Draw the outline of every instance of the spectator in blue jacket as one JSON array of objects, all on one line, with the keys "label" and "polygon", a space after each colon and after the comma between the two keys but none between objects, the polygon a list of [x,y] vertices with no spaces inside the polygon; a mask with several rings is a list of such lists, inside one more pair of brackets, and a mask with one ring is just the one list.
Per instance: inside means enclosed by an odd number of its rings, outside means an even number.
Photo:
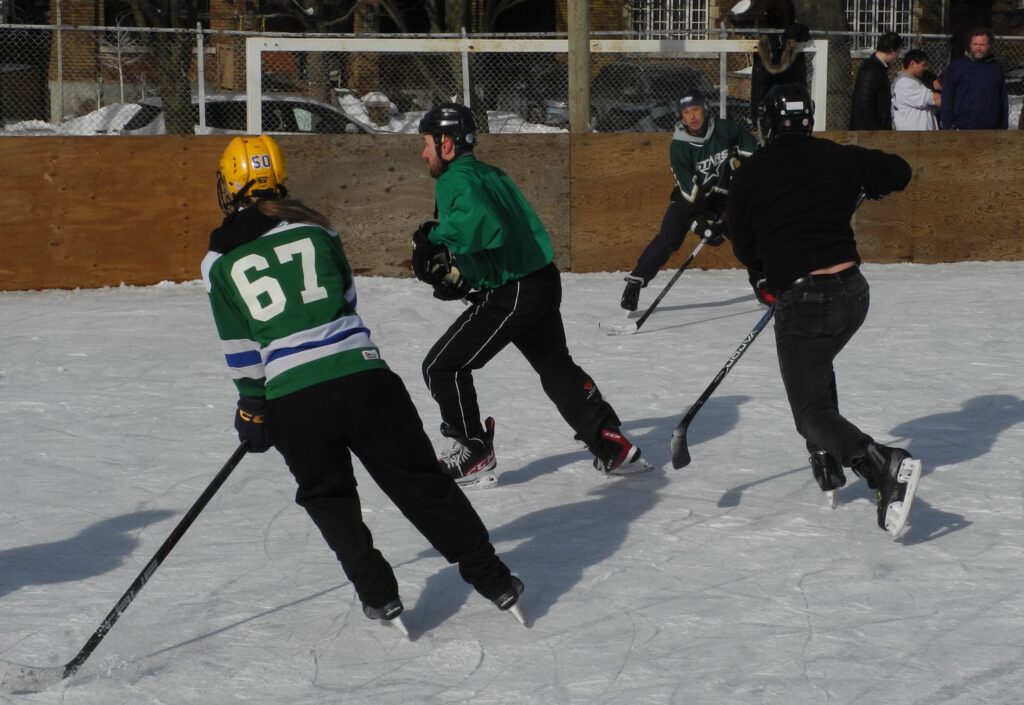
[{"label": "spectator in blue jacket", "polygon": [[973,29],[969,37],[968,48],[964,55],[951,62],[942,78],[942,97],[940,109],[940,122],[942,129],[1008,129],[1008,94],[1002,67],[992,54],[993,34],[987,29]]}]

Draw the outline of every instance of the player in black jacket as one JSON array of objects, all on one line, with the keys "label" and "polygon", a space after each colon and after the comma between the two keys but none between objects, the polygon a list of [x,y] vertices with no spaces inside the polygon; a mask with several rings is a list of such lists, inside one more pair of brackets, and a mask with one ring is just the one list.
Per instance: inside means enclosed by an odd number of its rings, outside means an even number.
[{"label": "player in black jacket", "polygon": [[822,490],[834,501],[834,491],[846,483],[843,466],[848,466],[878,492],[878,526],[897,535],[903,528],[920,473],[920,464],[904,450],[880,445],[839,413],[833,360],[862,325],[869,307],[869,285],[859,270],[860,259],[849,220],[864,194],[875,199],[906,187],[912,174],[908,163],[896,155],[811,137],[814,106],[804,87],[790,84],[772,87],[759,109],[758,122],[765,145],[733,177],[726,209],[735,254],[751,274],[751,282],[775,308],[775,336],[781,374],[798,432],[806,439],[812,470]]}]

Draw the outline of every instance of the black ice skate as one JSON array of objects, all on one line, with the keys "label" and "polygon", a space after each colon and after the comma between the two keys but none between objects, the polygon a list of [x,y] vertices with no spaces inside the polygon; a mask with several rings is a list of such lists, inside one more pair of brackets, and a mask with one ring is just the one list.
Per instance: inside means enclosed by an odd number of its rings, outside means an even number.
[{"label": "black ice skate", "polygon": [[378,620],[384,625],[394,628],[407,638],[409,637],[409,633],[401,617],[404,607],[400,599],[396,598],[382,607],[377,608],[364,604],[363,609],[365,615],[372,620]]},{"label": "black ice skate", "polygon": [[458,485],[464,489],[485,488],[494,486],[498,480],[494,472],[496,461],[493,446],[495,420],[489,416],[485,422],[485,432],[483,440],[475,439],[464,439],[452,433],[446,424],[442,424],[441,429],[442,434],[452,439],[452,446],[442,454],[439,464],[443,472],[452,477]]},{"label": "black ice skate", "polygon": [[651,465],[641,458],[641,451],[639,447],[634,445],[616,428],[607,428],[601,430],[598,443],[590,448],[595,456],[593,464],[596,469],[606,474],[627,475],[648,471],[652,469]]},{"label": "black ice skate", "polygon": [[834,456],[823,450],[815,451],[809,458],[809,461],[813,475],[819,486],[824,493],[830,508],[835,509],[837,505],[836,491],[847,483],[840,461]]},{"label": "black ice skate", "polygon": [[524,585],[521,579],[514,575],[511,578],[511,588],[491,602],[502,611],[507,611],[522,625],[528,627],[526,618],[519,603],[520,597],[524,590]]},{"label": "black ice skate", "polygon": [[630,274],[625,277],[626,285],[621,298],[620,304],[623,309],[630,312],[637,311],[640,292],[644,282],[642,278]]},{"label": "black ice skate", "polygon": [[922,468],[921,461],[913,459],[906,450],[870,443],[867,447],[867,456],[863,459],[869,461],[875,470],[878,502],[877,517],[879,527],[891,533],[894,538],[898,537],[905,527],[913,499],[920,479]]}]

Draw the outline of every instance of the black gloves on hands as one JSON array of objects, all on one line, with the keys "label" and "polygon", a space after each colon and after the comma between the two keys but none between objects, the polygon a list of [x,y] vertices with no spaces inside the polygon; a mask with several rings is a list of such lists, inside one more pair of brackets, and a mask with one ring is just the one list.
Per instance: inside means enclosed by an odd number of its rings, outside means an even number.
[{"label": "black gloves on hands", "polygon": [[437,221],[426,221],[413,233],[412,265],[417,278],[433,287],[433,296],[439,300],[448,301],[465,298],[472,288],[459,271],[450,252],[446,246],[433,243],[428,238],[429,232],[437,225]]},{"label": "black gloves on hands", "polygon": [[444,301],[449,301],[463,299],[470,293],[471,287],[456,267],[452,267],[451,271],[438,283],[433,286],[433,294],[434,298]]},{"label": "black gloves on hands", "polygon": [[776,300],[776,296],[767,289],[766,278],[762,271],[748,270],[749,280],[758,301],[766,306],[771,306],[775,304]]},{"label": "black gloves on hands", "polygon": [[265,424],[266,400],[262,398],[246,397],[241,397],[238,402],[238,406],[234,420],[234,425],[240,441],[247,444],[249,452],[256,453],[263,453],[273,446],[268,429]]},{"label": "black gloves on hands", "polygon": [[721,245],[725,240],[725,233],[724,224],[714,212],[706,212],[695,218],[690,227],[693,232],[705,240],[708,245],[716,247]]},{"label": "black gloves on hands", "polygon": [[412,264],[415,275],[419,280],[431,285],[437,285],[448,274],[450,267],[450,254],[446,246],[433,243],[428,238],[429,232],[437,225],[437,221],[426,221],[413,233],[413,241]]}]

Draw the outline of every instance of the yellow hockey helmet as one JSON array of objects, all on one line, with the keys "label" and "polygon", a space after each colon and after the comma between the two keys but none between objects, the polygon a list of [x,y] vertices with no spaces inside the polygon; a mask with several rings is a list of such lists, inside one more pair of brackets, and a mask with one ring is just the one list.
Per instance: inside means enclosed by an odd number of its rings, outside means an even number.
[{"label": "yellow hockey helmet", "polygon": [[246,198],[278,198],[287,194],[284,184],[286,173],[285,163],[279,147],[274,139],[267,135],[234,137],[221,156],[217,178],[218,200],[221,209],[226,213],[233,213]]}]

